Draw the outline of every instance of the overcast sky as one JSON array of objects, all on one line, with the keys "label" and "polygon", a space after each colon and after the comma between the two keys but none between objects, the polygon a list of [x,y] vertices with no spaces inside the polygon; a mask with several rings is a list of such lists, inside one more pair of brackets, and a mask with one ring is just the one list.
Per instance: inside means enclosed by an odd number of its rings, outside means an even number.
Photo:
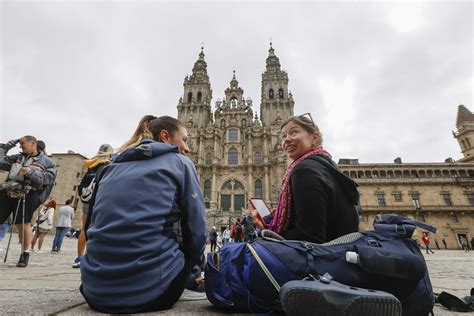
[{"label": "overcast sky", "polygon": [[289,73],[289,86],[295,101],[295,114],[311,112],[324,134],[324,146],[336,158],[359,158],[359,162],[391,162],[398,156],[405,162],[442,162],[446,157],[462,158],[459,147],[453,136],[458,105],[463,104],[473,111],[473,6],[471,1],[421,2],[374,2],[362,1],[285,3],[213,2],[171,3],[152,1],[133,2],[129,1],[1,1],[1,108],[0,143],[29,133],[46,141],[49,154],[71,150],[91,157],[102,142],[117,147],[130,137],[140,118],[146,114],[177,116],[177,102],[183,93],[183,79],[190,74],[203,42],[213,93],[212,108],[217,98],[222,98],[235,68],[237,79],[246,96],[253,100],[254,111],[259,111],[261,80],[271,38],[282,67]]}]

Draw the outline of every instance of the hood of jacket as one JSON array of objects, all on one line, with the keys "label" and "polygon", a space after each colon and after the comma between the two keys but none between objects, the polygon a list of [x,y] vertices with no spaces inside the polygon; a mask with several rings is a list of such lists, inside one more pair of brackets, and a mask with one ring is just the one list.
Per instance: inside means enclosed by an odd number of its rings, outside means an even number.
[{"label": "hood of jacket", "polygon": [[329,171],[333,175],[336,180],[341,186],[346,195],[354,205],[359,205],[359,193],[357,189],[358,185],[355,181],[350,178],[340,171],[337,165],[331,158],[319,155],[314,155],[306,158],[307,159],[311,159],[317,161],[326,166]]},{"label": "hood of jacket", "polygon": [[158,156],[168,153],[174,152],[179,154],[179,150],[177,146],[160,142],[155,141],[150,139],[143,139],[136,147],[128,149],[120,154],[115,158],[114,162],[119,163],[123,162],[149,159]]}]

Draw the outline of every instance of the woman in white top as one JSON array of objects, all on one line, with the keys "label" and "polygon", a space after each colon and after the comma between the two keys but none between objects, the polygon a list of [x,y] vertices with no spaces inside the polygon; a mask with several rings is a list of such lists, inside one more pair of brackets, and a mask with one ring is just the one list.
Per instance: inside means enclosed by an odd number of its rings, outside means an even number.
[{"label": "woman in white top", "polygon": [[35,250],[34,249],[35,244],[38,238],[39,239],[38,248],[35,252],[40,253],[43,244],[44,238],[49,231],[53,228],[53,224],[54,214],[56,208],[56,204],[55,200],[50,200],[42,207],[38,214],[34,227],[36,228],[34,236],[31,243],[31,250]]}]

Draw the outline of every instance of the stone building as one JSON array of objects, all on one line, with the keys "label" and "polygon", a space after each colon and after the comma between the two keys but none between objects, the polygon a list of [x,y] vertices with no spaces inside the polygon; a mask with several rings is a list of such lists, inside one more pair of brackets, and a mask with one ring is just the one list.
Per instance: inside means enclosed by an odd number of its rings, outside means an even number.
[{"label": "stone building", "polygon": [[58,208],[65,205],[65,201],[69,199],[73,201],[71,205],[75,210],[75,216],[72,223],[73,227],[80,228],[82,225],[82,203],[79,198],[77,187],[81,180],[85,170],[83,168],[84,160],[88,159],[82,155],[69,150],[67,153],[54,153],[49,156],[57,169],[56,184],[53,189],[50,197],[57,202],[57,210],[55,213],[55,223],[59,215]]},{"label": "stone building", "polygon": [[189,136],[188,143],[191,151],[190,157],[195,163],[205,197],[209,226],[216,225],[222,229],[237,218],[244,216],[242,210],[248,208],[248,197],[261,197],[271,205],[275,207],[278,196],[280,183],[286,169],[287,159],[281,147],[279,139],[279,128],[283,120],[293,115],[294,101],[288,89],[288,74],[283,70],[272,46],[270,46],[269,54],[266,60],[266,69],[262,75],[261,90],[260,114],[254,113],[252,99],[244,97],[244,92],[236,78],[235,71],[222,99],[217,99],[214,112],[211,108],[212,91],[203,50],[194,65],[191,76],[184,78],[184,92],[178,103],[178,118],[186,124]]},{"label": "stone building", "polygon": [[[288,74],[282,70],[274,49],[270,47],[265,71],[262,75],[260,115],[254,113],[251,100],[244,97],[244,91],[239,85],[234,73],[222,100],[217,99],[214,112],[211,107],[212,91],[203,51],[194,65],[192,75],[185,78],[183,95],[178,102],[178,118],[186,124],[189,134],[190,158],[194,161],[206,200],[208,226],[215,225],[222,229],[243,215],[242,210],[248,208],[247,199],[252,196],[262,196],[269,205],[276,206],[280,184],[288,162],[279,142],[279,128],[282,121],[293,114],[294,102],[288,87]],[[396,159],[393,164],[371,163],[359,163],[357,159],[340,159],[339,164],[341,170],[359,184],[360,199],[360,229],[371,229],[374,216],[383,213],[395,213],[429,223],[439,228],[438,232],[432,236],[434,247],[437,241],[441,248],[443,238],[449,248],[459,248],[459,236],[464,236],[468,239],[474,237],[474,144],[474,138],[474,115],[462,105],[458,107],[457,131],[452,133],[458,141],[464,157],[458,161],[448,159],[443,163],[402,163],[401,157]]]}]

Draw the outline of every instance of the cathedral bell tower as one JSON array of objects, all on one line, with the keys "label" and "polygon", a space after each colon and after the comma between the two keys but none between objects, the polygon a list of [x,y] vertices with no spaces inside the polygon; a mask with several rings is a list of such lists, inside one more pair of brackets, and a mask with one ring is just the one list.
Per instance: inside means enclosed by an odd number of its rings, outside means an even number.
[{"label": "cathedral bell tower", "polygon": [[464,156],[460,161],[465,162],[469,162],[474,161],[474,114],[463,105],[459,105],[458,108],[457,120],[456,123],[457,131],[453,132],[453,136],[457,139],[461,149],[461,151]]},{"label": "cathedral bell tower", "polygon": [[271,42],[270,45],[269,54],[266,60],[266,71],[262,74],[261,93],[261,99],[260,114],[261,120],[267,127],[271,127],[273,125],[277,125],[291,116],[293,116],[294,110],[294,102],[291,94],[288,90],[288,81],[289,81],[287,72],[281,70],[279,59],[275,54],[272,44]]},{"label": "cathedral bell tower", "polygon": [[201,51],[198,58],[193,67],[191,76],[186,76],[183,84],[184,88],[184,94],[180,99],[177,107],[178,111],[178,118],[183,124],[189,128],[204,128],[212,121],[211,102],[212,96],[212,92],[208,74],[207,73],[207,64],[204,58],[203,47],[201,47]]}]

